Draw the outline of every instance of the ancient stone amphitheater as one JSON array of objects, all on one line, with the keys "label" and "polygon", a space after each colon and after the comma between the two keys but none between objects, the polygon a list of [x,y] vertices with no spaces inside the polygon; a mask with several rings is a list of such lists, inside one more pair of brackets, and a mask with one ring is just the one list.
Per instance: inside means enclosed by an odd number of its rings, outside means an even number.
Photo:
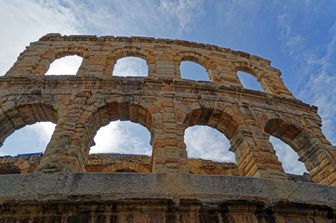
[{"label": "ancient stone amphitheater", "polygon": [[[43,155],[31,155],[15,157],[1,157],[0,162],[0,222],[185,222],[245,222],[276,223],[336,222],[336,150],[321,132],[321,120],[317,113],[317,108],[304,103],[293,97],[280,78],[280,71],[272,67],[270,61],[247,53],[209,45],[177,40],[138,37],[88,36],[63,36],[59,34],[49,34],[27,47],[10,70],[0,80],[0,144],[17,129],[41,121],[49,121],[56,124],[56,128]],[[147,128],[151,134],[152,157],[132,155],[104,154],[89,155],[89,149],[94,143],[93,139],[99,128],[115,120],[129,120]],[[187,158],[184,134],[185,129],[195,125],[205,125],[215,128],[228,138],[238,163],[221,163]],[[309,176],[295,176],[286,174],[269,141],[269,136],[275,136],[290,145],[297,153],[309,172]],[[127,56],[136,56],[146,60],[148,67],[148,77],[112,77],[112,70],[117,60]],[[83,60],[76,76],[44,76],[50,64],[57,59],[69,55],[82,56]],[[182,80],[179,69],[181,61],[191,61],[202,65],[207,71],[211,81]],[[264,93],[243,88],[237,75],[238,71],[248,72],[261,83]]]}]

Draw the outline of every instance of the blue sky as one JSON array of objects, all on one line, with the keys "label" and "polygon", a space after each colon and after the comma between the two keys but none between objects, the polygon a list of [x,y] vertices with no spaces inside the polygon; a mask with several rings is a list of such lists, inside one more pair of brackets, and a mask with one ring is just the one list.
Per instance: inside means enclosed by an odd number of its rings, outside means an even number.
[{"label": "blue sky", "polygon": [[[319,113],[323,121],[323,132],[332,143],[336,144],[336,96],[336,71],[336,13],[336,1],[291,0],[271,1],[261,0],[241,1],[171,0],[143,1],[139,0],[127,1],[105,1],[101,0],[91,1],[66,1],[58,0],[42,1],[28,1],[13,0],[9,1],[0,1],[0,17],[1,29],[0,42],[1,46],[0,57],[0,73],[4,74],[15,61],[20,52],[31,42],[36,40],[46,33],[55,32],[66,34],[82,34],[136,36],[147,36],[180,39],[213,44],[224,47],[244,51],[264,57],[272,61],[272,65],[282,71],[282,77],[288,87],[297,98],[305,102],[319,107]],[[136,152],[150,154],[149,139],[146,132],[129,127],[130,123],[117,122],[108,127],[105,134],[113,134],[96,140],[98,147],[111,148],[111,152]],[[232,160],[232,155],[227,151],[228,143],[209,128],[200,128],[186,133],[186,141],[189,155],[200,156],[211,159],[223,156],[222,160]],[[35,134],[35,142],[22,143],[21,138],[8,139],[0,150],[0,154],[17,153],[19,145],[31,145],[29,149],[21,148],[19,153],[31,151],[49,140],[40,132],[52,132],[52,126],[42,127],[43,131],[29,129],[22,134],[28,139],[27,134]],[[213,145],[208,145],[203,142],[192,143],[193,134],[197,131],[201,131],[218,142]],[[298,158],[285,147],[274,140],[274,144],[284,149],[276,154],[290,163]],[[145,69],[141,64],[134,65],[122,63],[120,72]],[[135,138],[131,144],[115,140],[108,140],[118,135]],[[290,164],[284,168],[290,172],[302,172],[302,168]],[[194,73],[193,69],[187,66],[184,72]],[[214,146],[210,153],[205,147]],[[10,140],[14,141],[11,145],[7,145]]]}]

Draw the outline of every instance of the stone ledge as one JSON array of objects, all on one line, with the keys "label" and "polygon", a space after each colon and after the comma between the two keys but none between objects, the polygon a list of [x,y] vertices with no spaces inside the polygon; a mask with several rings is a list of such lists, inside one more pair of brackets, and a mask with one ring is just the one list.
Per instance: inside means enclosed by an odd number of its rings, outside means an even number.
[{"label": "stone ledge", "polygon": [[263,202],[266,206],[281,202],[289,203],[327,206],[334,209],[336,208],[336,187],[322,185],[306,182],[299,181],[273,180],[250,177],[207,175],[185,174],[161,174],[117,173],[76,173],[66,174],[56,173],[52,174],[34,173],[33,174],[9,175],[0,175],[0,203],[14,202],[35,202],[60,200],[71,201],[115,201],[127,199],[144,199],[151,198],[179,200],[184,200],[188,199],[197,200],[204,202],[244,200],[254,202]]},{"label": "stone ledge", "polygon": [[[316,113],[317,109],[295,98],[287,98],[259,91],[247,89],[239,87],[219,85],[209,81],[199,81],[184,79],[178,80],[167,78],[133,77],[128,77],[112,76],[108,78],[102,78],[90,76],[62,75],[51,75],[47,76],[36,77],[14,76],[0,76],[0,86],[3,90],[2,92],[3,96],[12,95],[13,93],[8,91],[16,88],[20,89],[22,93],[33,95],[36,94],[36,90],[40,91],[39,93],[43,95],[46,90],[54,91],[61,90],[63,94],[80,87],[81,91],[85,90],[89,90],[94,92],[108,88],[112,85],[122,88],[115,90],[122,92],[126,89],[131,89],[133,94],[141,90],[144,93],[153,95],[153,89],[149,88],[150,87],[158,85],[170,85],[170,90],[169,91],[180,97],[186,93],[194,95],[210,95],[216,97],[226,95],[243,97],[247,101],[252,98],[266,104],[271,101],[295,107],[300,110],[302,109]],[[155,90],[155,92],[162,92],[161,88],[160,90]],[[183,89],[183,92],[180,92],[176,89]],[[92,86],[96,86],[94,90],[92,90]],[[22,91],[23,88],[27,92]],[[35,91],[30,90],[35,88]]]}]

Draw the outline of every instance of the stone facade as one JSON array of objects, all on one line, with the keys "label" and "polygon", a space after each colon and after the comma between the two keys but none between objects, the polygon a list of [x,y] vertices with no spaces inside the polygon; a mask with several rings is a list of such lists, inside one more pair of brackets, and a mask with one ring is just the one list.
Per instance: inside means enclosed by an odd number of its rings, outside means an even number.
[{"label": "stone facade", "polygon": [[[24,222],[149,222],[335,222],[336,151],[321,131],[321,120],[317,113],[317,108],[306,104],[293,97],[280,78],[280,71],[272,67],[270,61],[243,52],[187,41],[133,37],[62,36],[58,34],[48,34],[22,52],[13,66],[0,80],[0,144],[18,128],[41,121],[50,121],[57,125],[43,157],[21,159],[18,171],[27,175],[0,175],[1,186],[0,194],[2,222],[13,222],[17,220]],[[115,120],[130,120],[147,128],[151,134],[152,155],[149,163],[143,159],[122,161],[114,160],[116,167],[98,166],[95,158],[89,158],[89,149],[94,143],[93,139],[99,128]],[[218,173],[226,175],[199,175],[199,173],[215,173],[202,168],[203,161],[193,161],[195,166],[188,161],[184,139],[184,129],[194,125],[206,125],[221,131],[229,140],[237,161],[237,169]],[[295,150],[306,167],[313,182],[296,181],[285,173],[269,141],[270,135],[280,138]],[[112,77],[112,70],[117,60],[127,56],[137,56],[146,60],[148,67],[148,77]],[[52,61],[68,55],[77,55],[84,58],[76,76],[44,76]],[[181,62],[186,60],[198,63],[205,68],[211,81],[207,82],[181,79],[179,68]],[[260,82],[265,92],[259,92],[243,88],[237,76],[238,71],[248,72]],[[134,168],[149,173],[107,173]],[[84,173],[90,171],[106,173]]]}]

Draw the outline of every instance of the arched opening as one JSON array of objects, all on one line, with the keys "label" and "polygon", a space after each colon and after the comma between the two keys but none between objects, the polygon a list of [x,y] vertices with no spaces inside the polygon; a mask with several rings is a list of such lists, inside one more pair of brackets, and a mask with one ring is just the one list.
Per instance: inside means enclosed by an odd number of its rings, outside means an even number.
[{"label": "arched opening", "polygon": [[180,69],[181,77],[182,79],[186,79],[200,81],[210,81],[209,75],[208,74],[205,68],[201,65],[197,63],[190,61],[182,61],[180,65]]},{"label": "arched opening", "polygon": [[115,76],[142,76],[147,77],[148,75],[148,66],[146,60],[142,59],[143,58],[128,56],[130,57],[125,57],[118,60],[117,59],[117,63],[114,65],[113,74]]},{"label": "arched opening", "polygon": [[1,125],[0,132],[0,145],[2,145],[7,138],[13,133],[17,130],[29,125],[32,125],[39,122],[48,122],[57,123],[57,117],[58,119],[57,111],[51,106],[46,104],[40,103],[35,104],[28,104],[16,107],[12,107],[12,108],[4,111],[0,115],[0,121]]},{"label": "arched opening", "polygon": [[31,125],[27,125],[21,129],[17,130],[8,137],[6,139],[0,151],[0,156],[15,156],[23,154],[28,154],[43,153],[47,145],[50,140],[51,136],[54,131],[56,125],[51,122],[39,122]]},{"label": "arched opening", "polygon": [[[134,123],[130,121],[121,121],[119,120],[110,122],[109,124],[100,128],[97,132],[96,136],[94,137],[95,145],[91,147],[90,152],[91,156],[95,154],[104,156],[96,156],[95,162],[88,162],[87,171],[92,172],[149,172],[149,169],[143,168],[134,169],[138,162],[146,166],[150,166],[150,158],[152,151],[150,143],[150,133],[146,128],[139,124]],[[110,164],[108,162],[99,164],[99,168],[94,166],[100,162],[100,160],[107,159],[107,156]],[[110,163],[118,163],[118,165],[113,165],[113,169]],[[115,171],[121,169],[124,171]]]},{"label": "arched opening", "polygon": [[284,169],[286,173],[288,173],[298,175],[302,175],[306,172],[308,172],[304,164],[300,160],[299,162],[299,157],[297,153],[287,144],[278,138],[271,136],[270,137],[270,141],[273,146],[274,149],[278,158],[281,162]]},{"label": "arched opening", "polygon": [[96,153],[109,153],[132,154],[139,154],[150,156],[152,151],[150,143],[150,134],[148,130],[144,127],[139,124],[134,123],[130,121],[121,121],[117,120],[119,121],[114,121],[105,126],[100,128],[94,138],[95,146],[91,146],[90,152],[91,154]]},{"label": "arched opening", "polygon": [[261,85],[253,75],[245,72],[239,71],[238,70],[237,75],[241,83],[244,88],[252,90],[261,91],[263,92],[264,91]]},{"label": "arched opening", "polygon": [[39,122],[34,124],[24,126],[24,127],[17,130],[7,137],[0,149],[0,174],[10,174],[29,173],[34,171],[38,164],[40,159],[44,152],[49,142],[54,131],[56,125],[51,122]]},{"label": "arched opening", "polygon": [[[205,126],[209,126],[219,131],[225,135],[229,140],[233,137],[239,126],[238,120],[242,117],[241,116],[238,110],[233,112],[227,113],[224,108],[219,108],[215,109],[211,108],[197,108],[188,113],[185,118],[184,123],[188,126],[200,125]],[[230,114],[236,114],[234,116]]]},{"label": "arched opening", "polygon": [[187,153],[189,158],[197,158],[215,161],[218,162],[236,162],[235,158],[235,154],[229,150],[230,146],[230,142],[225,136],[224,134],[213,128],[207,126],[198,125],[187,128],[185,131],[184,139],[187,149]]},{"label": "arched opening", "polygon": [[283,167],[286,172],[296,174],[302,175],[303,172],[308,172],[305,166],[302,162],[298,161],[300,156],[304,155],[304,147],[309,144],[308,139],[305,135],[304,140],[301,138],[303,131],[298,127],[279,118],[274,118],[269,120],[268,120],[266,124],[264,129],[266,133],[270,134],[270,142],[272,143],[277,155],[279,159],[283,164]]},{"label": "arched opening", "polygon": [[47,72],[46,71],[46,75],[76,75],[81,64],[82,64],[83,58],[79,56],[73,55],[75,56],[67,56],[57,59],[53,62],[51,63],[49,68]]}]

